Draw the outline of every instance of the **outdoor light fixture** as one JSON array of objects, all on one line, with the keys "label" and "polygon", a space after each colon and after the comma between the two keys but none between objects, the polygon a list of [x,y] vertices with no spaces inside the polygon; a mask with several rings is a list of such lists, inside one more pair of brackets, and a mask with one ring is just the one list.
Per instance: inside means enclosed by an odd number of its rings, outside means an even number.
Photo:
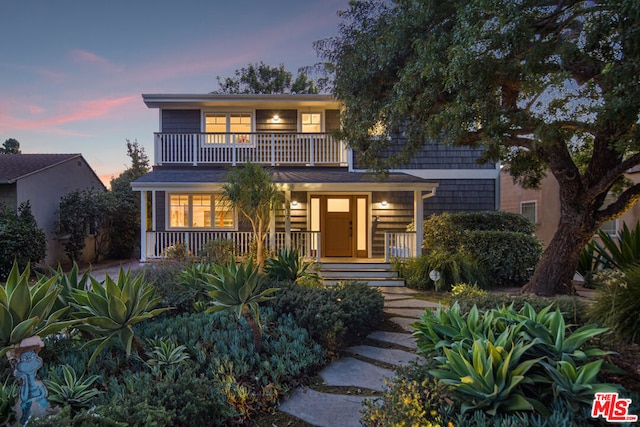
[{"label": "outdoor light fixture", "polygon": [[295,200],[294,200],[291,202],[291,206],[294,207],[298,206],[298,202]]},{"label": "outdoor light fixture", "polygon": [[388,204],[387,201],[383,201],[380,203],[381,207],[387,207]]},{"label": "outdoor light fixture", "polygon": [[279,122],[279,116],[280,115],[276,114],[272,117],[272,121],[275,122]]}]

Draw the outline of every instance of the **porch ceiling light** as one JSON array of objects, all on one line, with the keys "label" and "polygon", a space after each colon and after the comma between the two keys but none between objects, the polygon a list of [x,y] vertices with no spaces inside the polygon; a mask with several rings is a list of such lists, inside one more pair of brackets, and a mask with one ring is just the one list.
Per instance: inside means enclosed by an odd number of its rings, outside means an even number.
[{"label": "porch ceiling light", "polygon": [[279,118],[280,119],[278,114],[276,114],[272,117],[272,121],[275,122],[279,122]]},{"label": "porch ceiling light", "polygon": [[291,202],[291,206],[295,207],[298,206],[298,202],[295,200]]},{"label": "porch ceiling light", "polygon": [[380,203],[381,207],[387,207],[388,204],[387,201],[383,201]]}]

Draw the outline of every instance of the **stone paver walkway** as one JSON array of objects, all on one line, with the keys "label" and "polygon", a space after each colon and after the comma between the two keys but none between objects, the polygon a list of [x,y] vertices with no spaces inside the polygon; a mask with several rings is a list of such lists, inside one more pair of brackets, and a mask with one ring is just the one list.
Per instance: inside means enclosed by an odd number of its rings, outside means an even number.
[{"label": "stone paver walkway", "polygon": [[409,324],[419,320],[425,309],[438,308],[437,304],[413,298],[414,290],[403,287],[380,287],[385,299],[385,312],[395,315],[391,320],[401,325],[408,332],[375,331],[367,337],[370,342],[380,344],[354,346],[346,350],[355,357],[343,357],[330,364],[319,373],[326,386],[337,386],[356,387],[361,389],[361,395],[330,393],[321,392],[310,388],[297,388],[289,398],[280,405],[279,410],[287,413],[312,425],[322,427],[360,427],[360,412],[363,408],[361,403],[368,398],[373,398],[382,391],[385,378],[392,378],[395,374],[389,367],[402,366],[421,358],[415,353],[417,346],[410,332],[411,328]]}]

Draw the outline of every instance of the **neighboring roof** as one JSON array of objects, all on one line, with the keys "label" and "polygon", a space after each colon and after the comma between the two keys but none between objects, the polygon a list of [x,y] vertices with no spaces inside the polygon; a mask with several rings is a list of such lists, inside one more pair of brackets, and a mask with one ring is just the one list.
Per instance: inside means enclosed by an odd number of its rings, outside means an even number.
[{"label": "neighboring roof", "polygon": [[68,161],[75,158],[82,158],[82,154],[0,154],[0,184],[10,184],[14,183],[18,180],[32,174]]},{"label": "neighboring roof", "polygon": [[150,108],[188,108],[220,106],[256,107],[256,105],[264,104],[266,108],[278,108],[311,106],[330,108],[339,108],[340,104],[333,96],[324,94],[212,94],[142,94],[143,101]]},{"label": "neighboring roof", "polygon": [[[350,172],[345,168],[299,167],[301,168],[271,168],[272,178],[273,183],[285,185],[292,189],[316,189],[320,187],[327,188],[349,190],[383,190],[409,191],[415,188],[430,190],[436,188],[438,184],[412,175],[401,173],[390,173],[384,179],[368,173]],[[136,190],[151,188],[155,189],[220,184],[225,183],[229,169],[221,168],[188,167],[190,168],[157,168],[133,182],[132,187]]]}]

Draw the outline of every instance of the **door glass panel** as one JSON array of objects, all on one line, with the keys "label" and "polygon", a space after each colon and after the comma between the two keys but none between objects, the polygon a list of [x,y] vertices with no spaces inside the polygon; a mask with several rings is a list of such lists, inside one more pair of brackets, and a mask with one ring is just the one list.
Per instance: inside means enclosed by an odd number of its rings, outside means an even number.
[{"label": "door glass panel", "polygon": [[320,198],[312,198],[311,201],[311,219],[310,217],[311,223],[311,231],[320,231]]},{"label": "door glass panel", "polygon": [[367,249],[366,245],[367,239],[367,222],[366,224],[367,215],[366,208],[367,204],[365,198],[358,198],[357,201],[357,251],[363,251]]},{"label": "door glass panel", "polygon": [[328,198],[327,201],[327,212],[331,212],[335,213],[342,212],[350,212],[350,200],[343,198],[336,199]]}]

